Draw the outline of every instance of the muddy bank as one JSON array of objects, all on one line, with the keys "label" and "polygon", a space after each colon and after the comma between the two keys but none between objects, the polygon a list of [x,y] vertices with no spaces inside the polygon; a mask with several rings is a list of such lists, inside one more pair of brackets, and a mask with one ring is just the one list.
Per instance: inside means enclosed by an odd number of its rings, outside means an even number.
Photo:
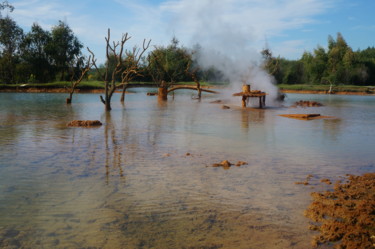
[{"label": "muddy bank", "polygon": [[[284,93],[290,93],[307,94],[328,94],[327,91],[308,90],[290,90],[282,89],[281,92]],[[364,95],[375,96],[375,93],[368,93],[363,91],[363,92],[345,91],[338,91],[332,94],[337,95]]]}]

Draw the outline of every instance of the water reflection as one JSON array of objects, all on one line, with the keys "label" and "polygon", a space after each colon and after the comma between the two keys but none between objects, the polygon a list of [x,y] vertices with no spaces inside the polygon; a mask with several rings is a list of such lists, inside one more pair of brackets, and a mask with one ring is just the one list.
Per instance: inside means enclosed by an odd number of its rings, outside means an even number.
[{"label": "water reflection", "polygon": [[330,138],[332,141],[336,141],[338,140],[341,133],[342,119],[336,118],[332,118],[334,119],[325,119],[323,123],[323,128],[324,134],[325,136]]},{"label": "water reflection", "polygon": [[[179,95],[175,99],[160,103],[142,93],[127,95],[125,107],[115,102],[111,113],[105,113],[96,95],[77,95],[76,102],[66,108],[64,95],[22,96],[23,105],[16,107],[11,104],[18,95],[10,95],[0,99],[6,108],[0,110],[0,134],[1,138],[0,173],[0,247],[7,248],[185,248],[309,248],[311,233],[302,214],[310,200],[311,188],[293,184],[310,174],[327,177],[374,170],[373,140],[367,138],[372,134],[374,121],[373,104],[333,101],[318,111],[325,115],[331,115],[340,107],[340,119],[302,122],[277,116],[289,110],[273,108],[244,110],[234,108],[224,111],[220,106],[191,100],[190,95]],[[99,128],[68,128],[65,123],[74,119],[100,119],[104,125]],[[248,165],[222,170],[211,165],[225,159],[232,162],[247,161]]]},{"label": "water reflection", "polygon": [[240,111],[242,115],[241,118],[242,123],[241,121],[242,128],[246,131],[250,128],[249,127],[252,123],[255,124],[263,124],[265,119],[265,109],[252,109],[248,108]]},{"label": "water reflection", "polygon": [[122,150],[125,148],[121,145],[125,142],[119,139],[116,135],[116,124],[112,120],[112,112],[105,112],[103,115],[105,120],[104,129],[105,156],[106,183],[109,184],[110,176],[117,175],[124,179],[124,173],[123,168],[124,160],[123,158],[126,151]]}]

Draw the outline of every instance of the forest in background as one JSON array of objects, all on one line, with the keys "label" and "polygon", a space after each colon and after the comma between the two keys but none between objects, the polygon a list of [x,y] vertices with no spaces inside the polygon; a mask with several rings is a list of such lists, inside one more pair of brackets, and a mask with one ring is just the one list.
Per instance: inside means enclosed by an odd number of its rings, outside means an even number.
[{"label": "forest in background", "polygon": [[[67,23],[60,21],[50,30],[45,30],[37,23],[33,24],[30,31],[26,33],[21,29],[13,19],[8,16],[3,17],[0,12],[0,84],[41,83],[46,83],[58,81],[70,81],[77,77],[84,66],[87,59],[83,51],[83,45],[75,35]],[[274,76],[276,84],[347,85],[372,86],[375,82],[375,47],[368,47],[367,49],[354,51],[347,43],[341,33],[337,33],[336,38],[329,36],[327,49],[319,45],[313,52],[305,51],[299,60],[292,60],[273,56],[272,51],[268,49],[261,50],[264,69]],[[164,73],[164,77],[170,77],[169,81],[192,81],[192,73],[187,73],[188,67],[194,71],[195,80],[206,81],[225,81],[221,72],[217,69],[213,68],[202,70],[194,59],[194,53],[197,48],[187,48],[180,46],[177,39],[173,38],[169,46],[155,46],[151,52],[143,56],[138,65],[138,74],[131,80],[135,81],[150,82],[155,82],[155,70],[161,67],[170,71]],[[85,76],[85,80],[100,81],[98,70],[91,69]],[[98,66],[99,71],[105,72],[108,64],[116,63],[115,56],[109,56],[104,64]],[[125,53],[124,63],[122,67],[132,66],[128,57],[134,56],[130,53]],[[163,65],[155,65],[155,55],[165,56]],[[0,11],[6,8],[12,11],[13,7],[6,2],[0,3]],[[170,73],[173,72],[173,79]]]}]

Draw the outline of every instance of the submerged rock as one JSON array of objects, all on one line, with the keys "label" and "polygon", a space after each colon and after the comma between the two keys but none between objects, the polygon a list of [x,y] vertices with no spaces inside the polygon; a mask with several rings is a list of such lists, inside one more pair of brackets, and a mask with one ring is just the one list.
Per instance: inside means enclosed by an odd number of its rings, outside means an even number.
[{"label": "submerged rock", "polygon": [[301,100],[296,102],[290,107],[320,107],[324,105],[320,103],[315,101],[307,101]]},{"label": "submerged rock", "polygon": [[248,163],[243,161],[239,161],[235,164],[233,164],[227,160],[223,160],[222,162],[213,164],[212,166],[215,167],[223,167],[224,169],[228,169],[233,165],[239,166],[238,167],[243,165],[247,165]]},{"label": "submerged rock", "polygon": [[228,161],[229,160],[225,160],[219,163],[214,164],[211,166],[216,167],[223,167],[225,169],[229,169],[233,164]]},{"label": "submerged rock", "polygon": [[238,167],[243,165],[247,165],[248,163],[243,161],[239,161],[236,163],[236,167],[237,165]]},{"label": "submerged rock", "polygon": [[67,126],[74,127],[91,127],[100,126],[103,124],[98,120],[73,120],[67,124]]}]

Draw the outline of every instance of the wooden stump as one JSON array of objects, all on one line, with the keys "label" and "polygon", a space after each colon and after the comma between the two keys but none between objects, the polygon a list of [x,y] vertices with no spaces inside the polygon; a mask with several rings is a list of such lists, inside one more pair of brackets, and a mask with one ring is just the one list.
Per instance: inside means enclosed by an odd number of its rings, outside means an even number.
[{"label": "wooden stump", "polygon": [[246,103],[247,97],[246,96],[242,96],[242,107],[246,107]]},{"label": "wooden stump", "polygon": [[245,94],[246,93],[250,92],[251,89],[249,84],[245,84],[242,86],[242,90]]},{"label": "wooden stump", "polygon": [[168,89],[164,87],[160,87],[159,89],[158,87],[158,98],[161,100],[167,100],[168,96],[167,98],[168,94]]}]

